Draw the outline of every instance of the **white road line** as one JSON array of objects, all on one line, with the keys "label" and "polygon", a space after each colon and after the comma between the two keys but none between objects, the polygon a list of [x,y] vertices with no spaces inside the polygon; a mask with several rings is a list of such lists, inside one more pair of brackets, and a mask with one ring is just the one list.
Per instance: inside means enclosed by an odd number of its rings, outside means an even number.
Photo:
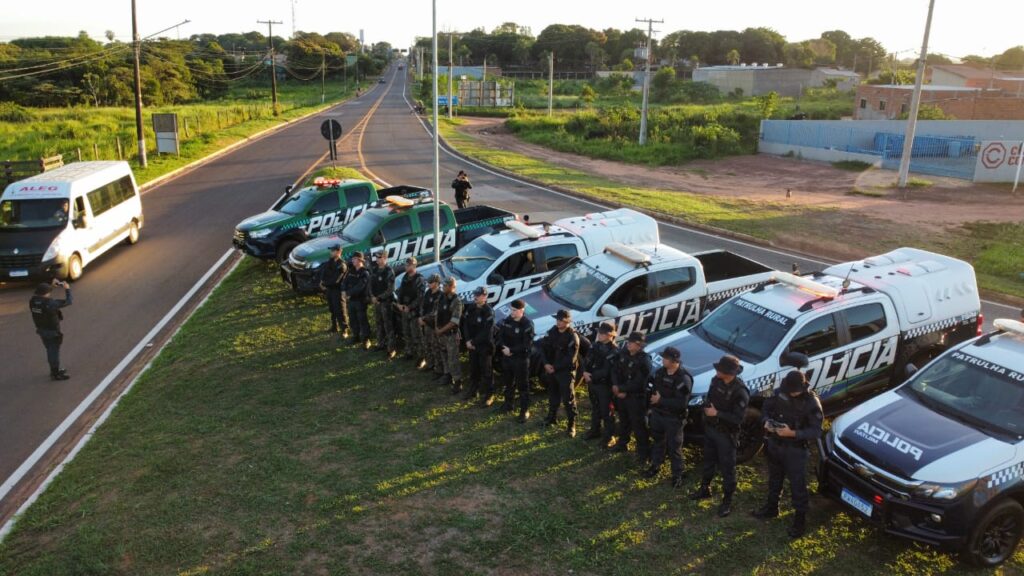
[{"label": "white road line", "polygon": [[[143,369],[139,372],[90,427],[75,446],[9,519],[0,530],[0,543],[12,531],[16,521],[38,498],[65,467],[76,457],[79,452],[92,437],[96,430],[104,423],[121,400],[134,386],[141,376],[146,373],[152,364],[152,360],[158,358],[166,344],[171,342],[184,325],[184,321],[165,342]],[[180,309],[210,277],[214,273],[218,270],[232,253],[233,249],[223,255],[218,261],[193,287],[165,317],[115,369],[119,373],[138,353]],[[117,375],[112,372],[97,389],[105,388]],[[211,289],[198,304],[195,309],[202,307],[215,290]],[[54,442],[61,434],[56,431],[46,440],[52,445],[51,438]],[[233,271],[242,260],[238,259],[226,273],[225,277]],[[70,417],[72,424],[78,417],[74,413]],[[91,403],[91,399],[87,398],[83,403],[87,401]],[[39,454],[45,453],[45,449]],[[34,463],[27,468],[33,467]]]},{"label": "white road line", "polygon": [[[784,257],[801,259],[823,265],[830,265],[838,261],[826,261],[799,255],[722,236],[692,228],[685,227],[669,222],[658,220],[659,224],[682,231],[707,237],[720,241],[739,245],[776,254]],[[449,156],[461,162],[465,162],[489,174],[512,181],[525,186],[597,207],[608,211],[611,207],[589,200],[569,195],[529,182],[497,172],[466,158],[461,157],[448,149],[447,145],[442,145],[441,149]],[[992,301],[982,299],[981,302],[992,307],[1004,309],[1015,314],[1019,311],[1015,307]],[[428,135],[432,135],[431,131],[426,122],[417,115],[417,119]],[[408,107],[413,108],[403,89],[403,97]]]}]

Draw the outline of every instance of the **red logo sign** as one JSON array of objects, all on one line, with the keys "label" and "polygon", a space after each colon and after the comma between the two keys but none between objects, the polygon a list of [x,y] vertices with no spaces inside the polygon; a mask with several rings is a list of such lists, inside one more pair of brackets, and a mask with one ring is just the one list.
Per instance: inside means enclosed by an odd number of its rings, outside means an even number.
[{"label": "red logo sign", "polygon": [[985,167],[989,169],[995,169],[1002,165],[1006,159],[1007,151],[1005,146],[1001,143],[997,142],[992,142],[982,152],[982,162]]}]

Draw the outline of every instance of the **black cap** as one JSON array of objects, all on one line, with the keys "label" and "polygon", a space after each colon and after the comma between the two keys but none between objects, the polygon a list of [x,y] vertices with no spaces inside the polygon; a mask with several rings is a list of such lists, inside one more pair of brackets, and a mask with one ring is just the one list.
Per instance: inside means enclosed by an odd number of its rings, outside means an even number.
[{"label": "black cap", "polygon": [[335,244],[331,246],[330,245],[329,250],[332,252],[340,252],[342,249],[341,245],[337,244]]},{"label": "black cap", "polygon": [[474,289],[472,293],[474,297],[478,297],[487,294],[487,288],[483,286],[478,286],[478,287]]},{"label": "black cap", "polygon": [[635,331],[630,333],[628,337],[628,342],[643,344],[647,343],[646,342],[646,338],[644,332]]},{"label": "black cap", "polygon": [[510,303],[511,308],[514,309],[520,310],[525,309],[525,303],[524,301],[520,299],[516,299]]},{"label": "black cap", "polygon": [[744,370],[738,358],[732,355],[723,355],[719,361],[713,365],[715,370],[725,374],[734,375],[738,375]]},{"label": "black cap", "polygon": [[405,260],[405,264],[408,265],[417,265],[418,262],[416,258],[412,256],[410,256]]},{"label": "black cap", "polygon": [[780,385],[780,389],[784,394],[789,394],[806,391],[807,385],[806,378],[804,374],[796,369],[786,374]]},{"label": "black cap", "polygon": [[431,275],[428,279],[428,284],[439,283],[441,282],[441,276],[436,273]]},{"label": "black cap", "polygon": [[352,254],[350,258],[355,259],[364,260],[364,256],[363,252],[359,251],[357,251]]},{"label": "black cap", "polygon": [[553,317],[557,320],[564,320],[571,321],[572,317],[571,312],[566,309],[559,309]]},{"label": "black cap", "polygon": [[616,332],[616,328],[614,324],[610,322],[602,322],[598,328],[598,333],[607,334],[613,334]]},{"label": "black cap", "polygon": [[52,292],[52,285],[49,283],[41,283],[37,285],[35,291],[35,295],[44,295],[48,294]]},{"label": "black cap", "polygon": [[675,362],[679,362],[681,357],[680,351],[674,347],[666,347],[663,351],[661,355],[663,359],[669,360]]}]

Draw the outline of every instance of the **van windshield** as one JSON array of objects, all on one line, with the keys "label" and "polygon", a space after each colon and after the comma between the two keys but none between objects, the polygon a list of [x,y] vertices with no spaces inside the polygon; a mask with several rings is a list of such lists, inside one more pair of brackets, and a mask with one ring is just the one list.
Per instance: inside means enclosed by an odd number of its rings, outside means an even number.
[{"label": "van windshield", "polygon": [[51,199],[4,200],[0,205],[0,231],[53,228],[66,226],[69,216],[69,203],[67,199]]}]

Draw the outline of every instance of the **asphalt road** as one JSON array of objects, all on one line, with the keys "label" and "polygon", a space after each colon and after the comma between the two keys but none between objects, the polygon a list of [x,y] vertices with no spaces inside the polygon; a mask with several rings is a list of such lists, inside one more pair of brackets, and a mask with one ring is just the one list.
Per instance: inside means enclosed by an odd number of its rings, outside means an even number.
[{"label": "asphalt road", "polygon": [[27,306],[32,284],[0,286],[0,333],[4,339],[0,351],[0,480],[6,480],[14,471],[229,249],[234,225],[244,217],[263,211],[300,175],[328,149],[318,130],[325,114],[340,119],[347,130],[365,114],[385,86],[378,86],[363,96],[293,124],[145,192],[142,201],[146,220],[139,245],[116,247],[86,268],[83,278],[73,285],[74,304],[65,310],[62,362],[73,378],[63,382],[50,381],[43,347],[35,332]]}]

